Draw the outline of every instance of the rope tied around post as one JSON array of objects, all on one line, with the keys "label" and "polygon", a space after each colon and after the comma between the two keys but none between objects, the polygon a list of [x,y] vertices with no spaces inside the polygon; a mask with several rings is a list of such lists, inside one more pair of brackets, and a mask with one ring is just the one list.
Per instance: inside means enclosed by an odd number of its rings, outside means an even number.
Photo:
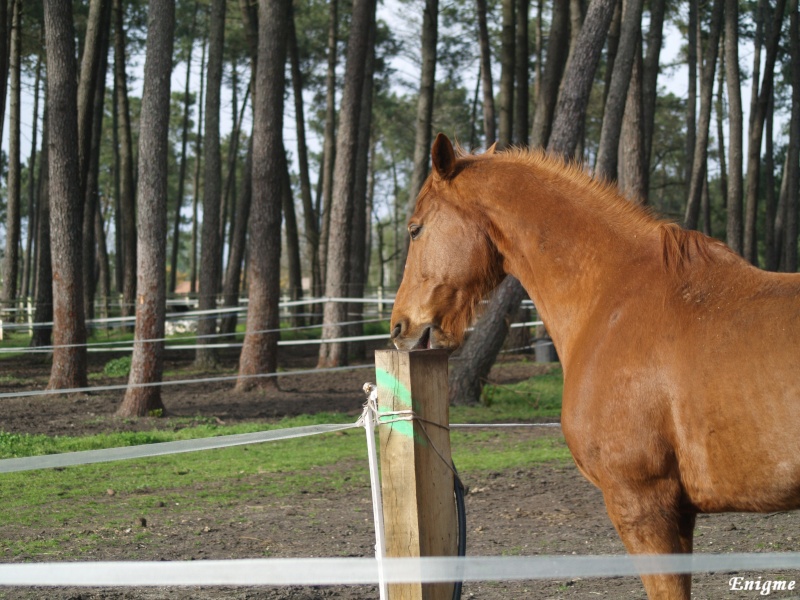
[{"label": "rope tied around post", "polygon": [[[421,417],[411,408],[406,410],[382,412],[378,416],[378,424],[380,425],[406,421],[411,422],[416,421],[424,435],[428,444],[442,461],[452,472],[458,482],[458,474],[452,461],[452,459],[448,461],[443,454],[437,447],[425,427],[425,424],[433,425],[450,432],[450,426],[435,422]],[[374,384],[365,384],[365,388],[369,385],[374,387]],[[376,398],[377,396],[377,387],[376,389]]]}]

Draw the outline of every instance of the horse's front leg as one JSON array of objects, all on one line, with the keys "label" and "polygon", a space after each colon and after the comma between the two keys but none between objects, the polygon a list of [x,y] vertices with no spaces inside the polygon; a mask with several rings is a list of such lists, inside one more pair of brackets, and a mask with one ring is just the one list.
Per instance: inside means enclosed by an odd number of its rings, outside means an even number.
[{"label": "horse's front leg", "polygon": [[[677,482],[664,480],[649,484],[645,487],[625,488],[617,484],[603,491],[608,513],[629,553],[634,554],[675,554],[692,552],[693,536],[696,514],[680,510],[680,488]],[[650,600],[690,600],[691,574],[642,575],[642,580]]]}]

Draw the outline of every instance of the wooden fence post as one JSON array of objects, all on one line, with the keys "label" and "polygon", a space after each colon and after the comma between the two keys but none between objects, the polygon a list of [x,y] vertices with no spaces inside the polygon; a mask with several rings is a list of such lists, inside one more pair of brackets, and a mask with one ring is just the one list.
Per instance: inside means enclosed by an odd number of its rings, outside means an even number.
[{"label": "wooden fence post", "polygon": [[[454,498],[454,480],[450,448],[447,361],[449,355],[443,350],[415,351],[380,350],[375,352],[378,398],[381,475],[387,557],[453,556],[457,555],[457,522]],[[393,584],[389,586],[389,600],[451,600],[453,583],[414,584]],[[409,418],[410,414],[390,415],[386,413],[412,410],[418,419],[389,422],[399,418]]]}]

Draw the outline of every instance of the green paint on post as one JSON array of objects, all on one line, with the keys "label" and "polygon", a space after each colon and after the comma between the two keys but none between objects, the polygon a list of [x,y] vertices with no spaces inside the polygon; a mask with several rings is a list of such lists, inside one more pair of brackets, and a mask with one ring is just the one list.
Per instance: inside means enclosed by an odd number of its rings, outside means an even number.
[{"label": "green paint on post", "polygon": [[[378,368],[376,372],[377,385],[382,388],[392,390],[393,395],[399,405],[397,410],[408,410],[412,409],[412,397],[409,389],[390,373],[382,369]],[[425,442],[419,435],[415,436],[414,431],[413,421],[407,420],[388,422],[399,416],[388,414],[392,410],[384,406],[379,406],[379,414],[378,419],[379,423],[388,424],[392,430],[402,435],[414,438],[419,442]]]},{"label": "green paint on post", "polygon": [[411,409],[412,405],[411,393],[398,379],[388,372],[382,369],[376,369],[376,374],[377,384],[382,387],[392,389],[395,396],[404,407]]}]

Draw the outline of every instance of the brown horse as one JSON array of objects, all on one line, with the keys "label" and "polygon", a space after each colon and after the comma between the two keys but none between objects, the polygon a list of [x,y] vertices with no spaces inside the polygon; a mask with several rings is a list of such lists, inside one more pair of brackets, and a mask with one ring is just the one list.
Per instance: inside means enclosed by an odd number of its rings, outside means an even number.
[{"label": "brown horse", "polygon": [[[432,147],[433,171],[420,193],[407,229],[412,237],[404,276],[392,313],[392,339],[399,349],[458,347],[478,301],[509,273],[518,278],[533,300],[556,346],[564,371],[562,427],[578,469],[603,492],[608,513],[629,552],[642,554],[691,553],[696,514],[729,511],[777,511],[800,507],[800,367],[800,275],[768,273],[751,266],[722,243],[658,219],[620,196],[613,186],[592,179],[577,167],[535,151],[488,152],[479,156],[457,156],[448,138],[440,134]],[[689,599],[691,575],[650,575],[642,578],[650,598]]]}]

